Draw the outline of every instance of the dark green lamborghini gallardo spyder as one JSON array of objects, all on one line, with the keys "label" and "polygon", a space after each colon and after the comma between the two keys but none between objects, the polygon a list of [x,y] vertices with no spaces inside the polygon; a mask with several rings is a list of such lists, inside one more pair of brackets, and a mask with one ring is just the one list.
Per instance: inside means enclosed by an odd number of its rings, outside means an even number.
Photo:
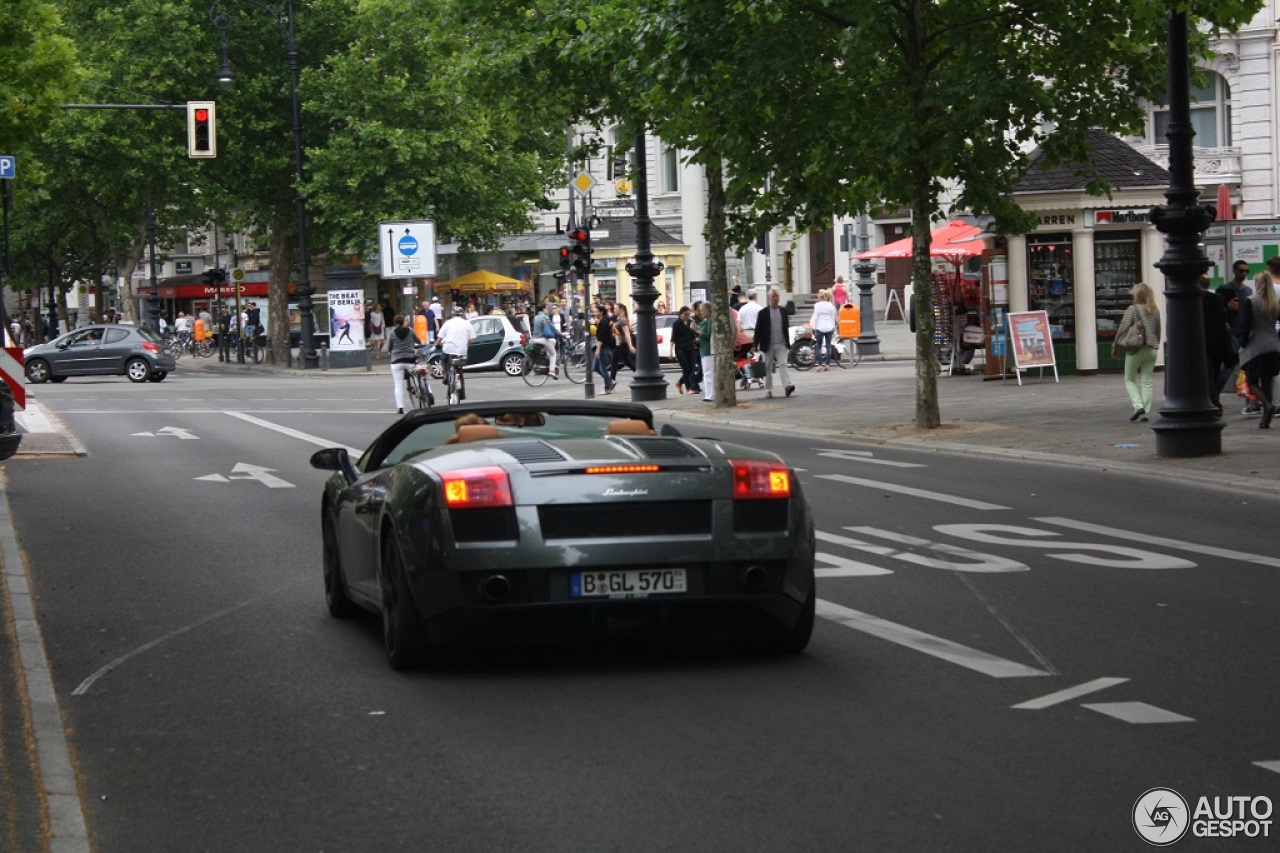
[{"label": "dark green lamborghini gallardo spyder", "polygon": [[381,615],[387,656],[396,669],[437,663],[450,647],[624,635],[715,634],[744,649],[795,653],[807,647],[815,613],[813,520],[795,474],[774,454],[709,438],[685,438],[668,426],[658,435],[647,406],[626,403],[533,401],[467,404],[413,411],[384,431],[354,463],[344,449],[322,449],[311,458],[314,467],[335,472],[326,483],[321,503],[325,594],[330,614],[345,618],[361,607]]}]

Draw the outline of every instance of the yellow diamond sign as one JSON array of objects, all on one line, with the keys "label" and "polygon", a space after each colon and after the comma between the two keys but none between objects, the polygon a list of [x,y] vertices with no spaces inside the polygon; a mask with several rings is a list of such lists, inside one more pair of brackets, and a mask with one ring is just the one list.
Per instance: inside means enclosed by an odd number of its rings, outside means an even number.
[{"label": "yellow diamond sign", "polygon": [[572,182],[573,187],[579,191],[582,195],[587,193],[596,186],[597,180],[589,173],[585,171],[580,171],[574,178]]}]

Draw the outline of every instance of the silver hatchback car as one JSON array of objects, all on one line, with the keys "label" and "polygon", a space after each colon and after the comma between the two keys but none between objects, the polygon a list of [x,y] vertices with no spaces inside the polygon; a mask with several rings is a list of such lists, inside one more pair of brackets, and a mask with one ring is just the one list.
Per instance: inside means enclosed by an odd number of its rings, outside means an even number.
[{"label": "silver hatchback car", "polygon": [[29,382],[37,384],[48,381],[60,382],[71,376],[124,375],[134,382],[161,381],[176,368],[175,358],[163,352],[161,338],[150,329],[122,324],[98,324],[77,329],[61,336],[50,342],[28,348],[24,351],[25,373]]}]

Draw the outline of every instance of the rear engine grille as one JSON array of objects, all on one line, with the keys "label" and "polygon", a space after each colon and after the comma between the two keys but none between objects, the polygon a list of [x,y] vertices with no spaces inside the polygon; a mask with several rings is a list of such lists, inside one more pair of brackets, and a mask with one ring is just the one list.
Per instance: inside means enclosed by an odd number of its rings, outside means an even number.
[{"label": "rear engine grille", "polygon": [[474,509],[455,509],[449,511],[450,521],[456,542],[481,542],[514,541],[518,540],[518,529],[515,510],[512,506]]},{"label": "rear engine grille", "polygon": [[710,534],[712,527],[712,507],[709,501],[547,505],[539,507],[539,518],[544,539],[597,539],[639,537],[655,537]]},{"label": "rear engine grille", "polygon": [[508,440],[499,446],[502,451],[507,453],[523,464],[554,462],[564,461],[565,457],[556,449],[542,441]]},{"label": "rear engine grille", "polygon": [[630,438],[631,443],[649,458],[658,459],[701,459],[706,458],[690,445],[678,438],[662,437],[647,437],[643,438]]},{"label": "rear engine grille", "polygon": [[733,528],[736,533],[783,531],[787,530],[789,514],[789,500],[740,500],[733,503]]}]

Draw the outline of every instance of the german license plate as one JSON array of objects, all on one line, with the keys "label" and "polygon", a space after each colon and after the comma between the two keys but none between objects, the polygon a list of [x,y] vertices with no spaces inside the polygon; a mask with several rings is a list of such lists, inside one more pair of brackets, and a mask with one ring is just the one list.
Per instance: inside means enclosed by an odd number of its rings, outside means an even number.
[{"label": "german license plate", "polygon": [[683,568],[612,570],[570,573],[570,597],[575,598],[644,598],[654,594],[678,594],[687,592],[686,570]]}]

